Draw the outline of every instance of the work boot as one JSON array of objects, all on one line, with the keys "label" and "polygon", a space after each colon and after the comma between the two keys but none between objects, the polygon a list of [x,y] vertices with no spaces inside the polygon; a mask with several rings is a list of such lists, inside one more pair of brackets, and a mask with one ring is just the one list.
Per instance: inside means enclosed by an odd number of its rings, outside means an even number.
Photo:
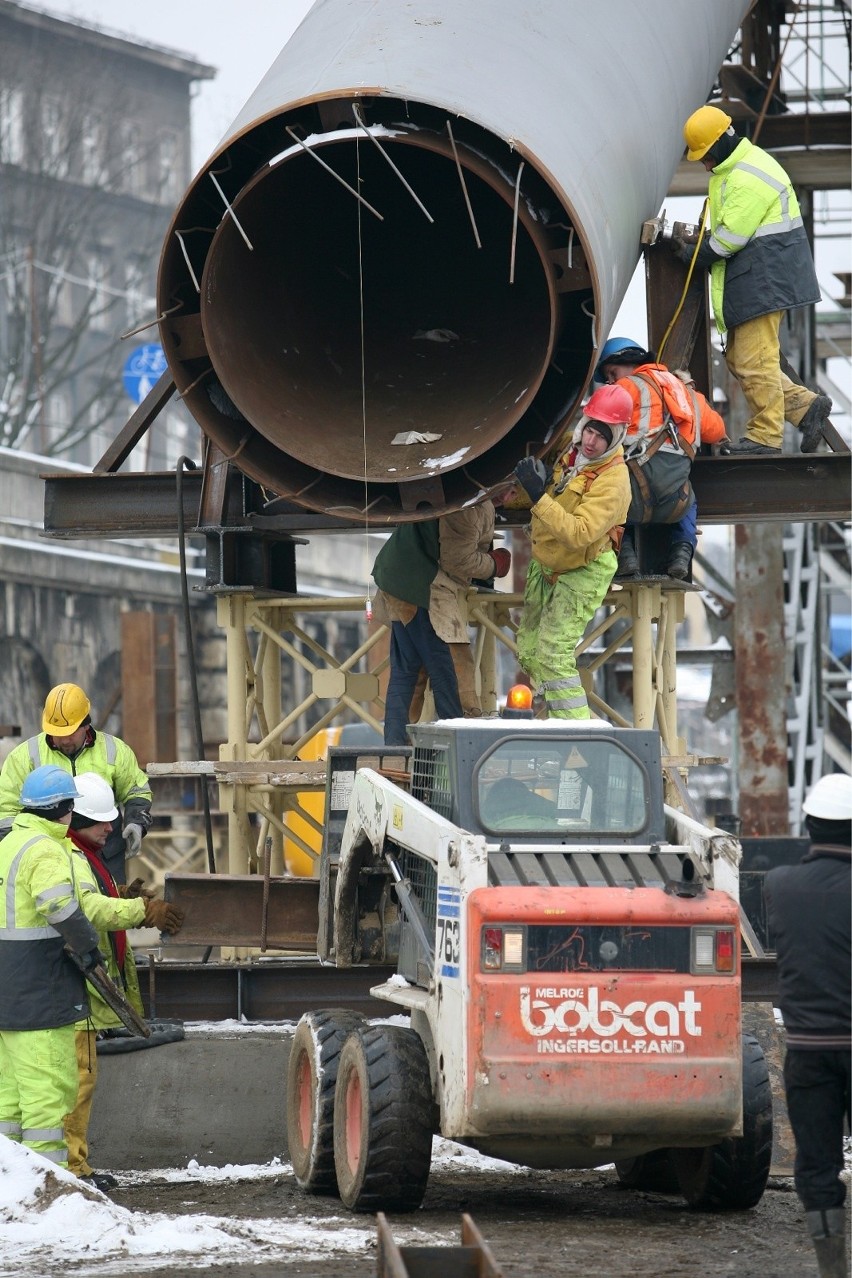
[{"label": "work boot", "polygon": [[781,448],[764,445],[745,436],[744,438],[730,445],[728,451],[732,455],[781,455]]},{"label": "work boot", "polygon": [[849,1273],[846,1255],[846,1242],[845,1213],[843,1207],[806,1212],[806,1219],[817,1257],[820,1278],[848,1278]]},{"label": "work boot", "polygon": [[617,569],[614,577],[618,579],[637,576],[639,572],[639,563],[635,548],[632,542],[625,536],[619,551]]},{"label": "work boot", "polygon": [[91,1174],[77,1177],[81,1182],[90,1186],[105,1194],[118,1187],[118,1182],[115,1177],[107,1173],[92,1172]]},{"label": "work boot", "polygon": [[675,580],[684,581],[688,579],[693,552],[692,546],[686,542],[680,542],[671,547],[667,568],[667,575]]},{"label": "work boot", "polygon": [[797,427],[802,436],[800,451],[805,454],[816,452],[823,435],[823,425],[830,413],[833,405],[832,401],[827,395],[817,395],[810,405]]}]

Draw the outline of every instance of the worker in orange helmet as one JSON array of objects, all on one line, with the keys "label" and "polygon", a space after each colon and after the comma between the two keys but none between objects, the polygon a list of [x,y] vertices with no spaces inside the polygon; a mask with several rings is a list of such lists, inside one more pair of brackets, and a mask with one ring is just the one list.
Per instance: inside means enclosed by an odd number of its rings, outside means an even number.
[{"label": "worker in orange helmet", "polygon": [[[606,594],[617,567],[617,551],[630,501],[630,482],[621,447],[633,407],[629,396],[620,386],[597,389],[587,403],[567,449],[561,454],[551,475],[542,461],[528,456],[519,461],[513,472],[531,508],[531,557],[517,642],[518,659],[536,691],[544,697],[549,718],[588,719],[591,715],[576,663],[576,646]],[[517,504],[509,497],[507,505]]]},{"label": "worker in orange helmet", "polygon": [[718,332],[727,336],[725,355],[728,368],[740,385],[751,413],[744,438],[732,445],[731,453],[748,455],[781,453],[785,418],[800,430],[802,453],[816,452],[832,405],[831,399],[793,381],[781,370],[780,323],[786,310],[819,302],[821,293],[799,204],[789,176],[775,158],[733,130],[731,117],[717,107],[705,105],[690,115],[683,128],[689,161],[700,161],[710,174],[708,191],[710,230],[698,245],[675,240],[674,249],[683,260],[710,269],[711,300]]},{"label": "worker in orange helmet", "polygon": [[695,386],[686,369],[675,375],[637,342],[629,337],[610,337],[602,349],[596,371],[597,380],[623,387],[631,399],[631,416],[624,445],[631,479],[632,498],[619,558],[618,578],[636,577],[640,568],[635,538],[635,526],[651,523],[670,526],[666,572],[675,580],[688,580],[697,538],[697,506],[689,477],[692,463],[701,443],[728,443],[725,422]]}]

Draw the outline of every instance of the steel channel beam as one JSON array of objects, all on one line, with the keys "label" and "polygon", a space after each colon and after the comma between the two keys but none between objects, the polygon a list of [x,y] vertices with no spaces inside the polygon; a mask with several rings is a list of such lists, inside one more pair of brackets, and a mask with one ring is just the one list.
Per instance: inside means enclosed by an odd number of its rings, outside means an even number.
[{"label": "steel channel beam", "polygon": [[[390,979],[396,968],[387,965],[338,969],[306,961],[272,960],[247,964],[184,962],[170,960],[144,963],[139,961],[140,983],[146,1015],[155,1018],[214,1021],[244,1018],[251,1023],[298,1019],[305,1011],[325,1006],[343,1007],[373,1017],[388,1016],[389,1004],[370,997],[369,989]],[[774,956],[763,959],[742,958],[742,1001],[777,1003],[777,965]]]},{"label": "steel channel beam", "polygon": [[387,965],[341,969],[320,966],[315,959],[296,964],[291,960],[272,960],[249,963],[213,963],[139,960],[138,969],[145,1013],[150,1018],[217,1021],[235,1019],[257,1022],[296,1020],[306,1011],[325,1006],[342,1007],[372,1017],[388,1016],[389,1005],[370,996],[370,989],[389,980],[396,968]]},{"label": "steel channel beam", "polygon": [[266,879],[259,875],[166,874],[164,889],[164,899],[186,912],[180,933],[180,945],[259,947],[263,941],[262,930],[265,913],[267,946],[271,949],[315,955],[318,930],[319,881],[315,880],[271,878],[268,882],[268,903],[264,906]]},{"label": "steel channel beam", "polygon": [[[773,457],[698,457],[691,471],[702,523],[729,524],[769,521],[832,520],[849,518],[852,471],[849,452]],[[176,482],[173,472],[88,475],[45,475],[44,529],[46,536],[61,539],[120,536],[177,536]],[[224,515],[231,530],[287,534],[333,532],[363,532],[363,522],[307,511],[288,503],[276,503],[274,516],[244,517],[235,492]],[[184,474],[184,515],[187,532],[196,531],[202,478],[199,471]],[[528,522],[527,512],[509,512],[509,524]]]}]

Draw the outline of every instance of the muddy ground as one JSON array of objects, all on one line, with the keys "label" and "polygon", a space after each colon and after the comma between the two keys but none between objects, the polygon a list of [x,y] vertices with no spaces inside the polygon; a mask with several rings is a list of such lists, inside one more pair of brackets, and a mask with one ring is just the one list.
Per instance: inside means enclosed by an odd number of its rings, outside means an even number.
[{"label": "muddy ground", "polygon": [[[417,1213],[390,1217],[396,1241],[410,1243],[415,1229],[420,1243],[459,1241],[460,1212],[470,1212],[507,1278],[583,1278],[587,1275],[644,1275],[712,1278],[736,1274],[740,1278],[805,1278],[818,1272],[792,1181],[773,1178],[761,1203],[752,1212],[708,1214],[689,1211],[679,1197],[625,1190],[619,1185],[614,1171],[534,1172],[476,1171],[441,1167],[433,1170],[423,1207]],[[172,1183],[151,1181],[113,1191],[113,1200],[135,1211],[255,1218],[297,1219],[306,1215],[327,1220],[329,1230],[349,1228],[354,1220],[335,1198],[305,1197],[287,1169],[279,1178],[227,1183]],[[279,1275],[303,1275],[318,1278],[368,1278],[376,1273],[373,1241],[360,1256],[332,1254],[330,1237],[328,1258],[319,1261],[289,1260],[285,1253],[273,1263],[212,1264],[202,1269],[177,1263],[167,1271],[170,1278],[196,1278],[200,1271],[221,1278],[272,1278]],[[145,1278],[137,1260],[133,1267],[134,1278]],[[162,1278],[163,1268],[150,1272]]]}]

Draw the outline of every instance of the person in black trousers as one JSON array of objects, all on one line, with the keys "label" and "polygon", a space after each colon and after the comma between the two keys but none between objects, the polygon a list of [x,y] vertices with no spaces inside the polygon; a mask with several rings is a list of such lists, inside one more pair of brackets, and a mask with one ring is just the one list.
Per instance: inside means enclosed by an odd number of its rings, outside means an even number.
[{"label": "person in black trousers", "polygon": [[767,874],[764,887],[770,927],[775,938],[778,964],[779,1003],[786,1031],[785,1086],[789,1116],[796,1144],[795,1181],[817,1257],[821,1278],[847,1278],[845,1211],[846,1185],[842,1182],[844,1121],[850,1124],[850,1064],[852,1048],[850,922],[850,868],[852,864],[852,776],[834,773],[818,780],[802,804],[811,846],[799,865],[777,867]]}]

